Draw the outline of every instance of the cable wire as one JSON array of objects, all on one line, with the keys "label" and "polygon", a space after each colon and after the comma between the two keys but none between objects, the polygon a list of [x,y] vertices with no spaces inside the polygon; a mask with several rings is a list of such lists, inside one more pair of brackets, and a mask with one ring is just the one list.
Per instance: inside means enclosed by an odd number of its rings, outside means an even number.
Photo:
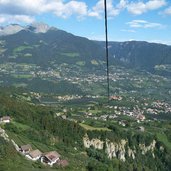
[{"label": "cable wire", "polygon": [[107,14],[107,4],[106,0],[104,0],[104,5],[105,19],[105,35],[106,41],[105,40],[106,49],[105,47],[106,51],[106,59],[107,73],[106,72],[107,76],[107,90],[108,104],[110,99],[110,94],[109,89],[110,91],[109,82],[109,64],[108,49],[108,29]]}]

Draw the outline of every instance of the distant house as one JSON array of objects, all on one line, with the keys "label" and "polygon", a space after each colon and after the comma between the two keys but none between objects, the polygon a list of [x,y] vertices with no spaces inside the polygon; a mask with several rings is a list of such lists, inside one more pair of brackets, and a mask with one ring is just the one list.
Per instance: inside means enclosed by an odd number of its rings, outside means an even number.
[{"label": "distant house", "polygon": [[145,120],[145,116],[141,114],[138,114],[136,118],[138,119],[136,120],[144,121]]},{"label": "distant house", "polygon": [[0,122],[5,123],[10,123],[11,119],[10,116],[4,116],[0,118]]},{"label": "distant house", "polygon": [[139,131],[144,132],[145,130],[146,129],[142,126],[139,126],[138,129]]},{"label": "distant house", "polygon": [[60,155],[55,151],[51,151],[51,152],[46,153],[42,155],[41,160],[42,163],[45,163],[51,166],[53,166],[53,164],[54,164],[60,159]]},{"label": "distant house", "polygon": [[113,100],[118,100],[118,101],[122,100],[122,97],[120,96],[111,96],[110,99]]},{"label": "distant house", "polygon": [[124,128],[127,124],[127,122],[122,120],[118,122],[120,126],[121,124]]},{"label": "distant house", "polygon": [[27,154],[32,151],[32,148],[30,144],[25,145],[21,146],[20,145],[20,150],[23,154]]},{"label": "distant house", "polygon": [[35,150],[34,150],[30,152],[26,155],[26,157],[34,161],[38,160],[38,158],[39,160],[42,154],[42,152],[37,149]]},{"label": "distant house", "polygon": [[66,115],[62,115],[61,118],[65,120],[67,119],[67,116]]}]

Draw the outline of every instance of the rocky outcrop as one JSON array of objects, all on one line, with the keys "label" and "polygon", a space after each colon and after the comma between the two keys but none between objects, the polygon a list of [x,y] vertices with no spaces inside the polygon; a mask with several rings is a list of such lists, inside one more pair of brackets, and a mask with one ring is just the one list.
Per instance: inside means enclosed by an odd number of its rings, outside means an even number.
[{"label": "rocky outcrop", "polygon": [[4,27],[2,27],[0,29],[0,36],[2,36],[14,34],[24,29],[25,28],[17,24],[12,24]]},{"label": "rocky outcrop", "polygon": [[[128,141],[124,139],[122,139],[117,142],[111,142],[111,141],[107,139],[104,141],[101,140],[97,138],[89,139],[88,135],[85,135],[83,138],[84,147],[89,148],[92,146],[93,147],[96,149],[103,150],[101,149],[105,150],[106,153],[109,159],[116,158],[124,162],[126,161],[126,155],[127,153],[129,158],[135,159],[136,158],[136,154],[138,149],[135,148],[135,145],[132,150],[128,145],[127,147]],[[156,142],[154,139],[151,144],[148,146],[147,146],[144,144],[139,144],[137,148],[139,147],[139,150],[140,148],[142,154],[144,155],[148,152],[151,152],[152,155],[155,159],[154,150],[156,147]]]},{"label": "rocky outcrop", "polygon": [[135,159],[135,156],[136,152],[135,147],[133,151],[129,146],[128,148],[128,156],[131,157],[133,158],[131,159]]},{"label": "rocky outcrop", "polygon": [[85,135],[83,138],[83,142],[85,147],[87,148],[91,148],[89,147],[92,146],[96,149],[102,150],[104,147],[104,141],[102,141],[98,139],[92,139],[90,140],[88,136],[89,135]]},{"label": "rocky outcrop", "polygon": [[4,140],[9,141],[9,137],[6,133],[5,130],[0,127],[0,135],[3,139],[4,137]]},{"label": "rocky outcrop", "polygon": [[125,158],[125,152],[126,154],[125,147],[125,146],[127,142],[126,140],[122,139],[119,143],[111,142],[108,140],[106,142],[106,148],[105,150],[109,158],[111,159],[115,157],[116,157],[121,160],[123,161],[127,160]]},{"label": "rocky outcrop", "polygon": [[153,152],[152,153],[153,158],[155,158],[154,151],[156,143],[156,142],[154,139],[151,144],[149,146],[145,146],[145,144],[139,144],[140,149],[142,150],[142,154],[144,155],[149,151]]},{"label": "rocky outcrop", "polygon": [[102,148],[103,150],[105,145],[105,151],[108,157],[108,158],[112,159],[112,158],[116,157],[121,160],[124,161],[126,160],[125,155],[126,153],[125,146],[127,142],[127,141],[123,139],[118,143],[114,142],[110,142],[110,140],[102,141],[96,138],[94,138],[90,140],[88,136],[86,134],[83,138],[83,142],[85,147],[87,148],[91,148],[89,147],[92,146],[96,149],[102,150]]},{"label": "rocky outcrop", "polygon": [[40,22],[35,22],[33,23],[29,26],[25,27],[30,31],[33,31],[35,33],[46,33],[50,28],[48,25]]}]

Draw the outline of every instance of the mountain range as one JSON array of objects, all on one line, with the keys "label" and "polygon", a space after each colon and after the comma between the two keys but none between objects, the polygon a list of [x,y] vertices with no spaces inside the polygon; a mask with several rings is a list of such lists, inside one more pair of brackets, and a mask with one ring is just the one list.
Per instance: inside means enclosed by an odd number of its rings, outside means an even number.
[{"label": "mountain range", "polygon": [[[47,24],[39,23],[35,23],[27,26],[21,26],[17,24],[14,24],[3,27],[0,27],[0,61],[3,62],[32,63],[42,66],[48,66],[51,62],[56,63],[65,63],[74,64],[80,62],[80,61],[84,63],[84,66],[91,67],[93,60],[95,63],[104,64],[105,60],[105,42],[101,41],[95,41],[91,40],[71,34],[59,29],[53,27],[49,27]],[[115,64],[138,69],[144,69],[149,71],[153,71],[157,66],[164,65],[168,65],[163,68],[166,68],[171,64],[171,46],[165,45],[163,44],[151,43],[140,41],[129,41],[125,42],[109,42],[109,64]]]},{"label": "mountain range", "polygon": [[[54,61],[58,63],[69,62],[71,59],[71,62],[82,61],[91,61],[88,59],[95,59],[93,58],[99,59],[101,58],[103,52],[100,46],[96,43],[85,38],[75,36],[71,34],[64,31],[53,28],[43,24],[35,24],[37,25],[32,25],[24,27],[17,25],[13,25],[3,28],[5,34],[0,37],[1,46],[0,44],[1,53],[0,51],[1,61],[5,61],[27,63],[34,63],[40,65],[46,64],[51,61]],[[13,33],[14,34],[8,34],[6,33]]]},{"label": "mountain range", "polygon": [[45,33],[49,30],[57,29],[53,27],[49,27],[47,24],[41,23],[33,23],[30,25],[26,26],[22,26],[18,24],[11,24],[3,27],[2,25],[0,28],[0,35],[3,36],[9,35],[17,33],[22,30],[24,30],[36,33]]}]

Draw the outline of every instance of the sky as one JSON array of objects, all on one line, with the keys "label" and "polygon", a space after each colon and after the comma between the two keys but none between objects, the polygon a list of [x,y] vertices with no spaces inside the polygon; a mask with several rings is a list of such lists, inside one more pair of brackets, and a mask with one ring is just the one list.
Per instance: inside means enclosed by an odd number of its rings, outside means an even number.
[{"label": "sky", "polygon": [[[34,22],[42,22],[47,24],[58,28],[79,36],[86,37],[90,39],[97,40],[105,40],[104,23],[104,0],[0,0],[0,25],[3,26],[10,24],[28,25]],[[171,0],[107,0],[108,28],[108,33],[109,41],[128,41],[132,40],[154,42],[160,43],[167,44],[171,45]]]}]

